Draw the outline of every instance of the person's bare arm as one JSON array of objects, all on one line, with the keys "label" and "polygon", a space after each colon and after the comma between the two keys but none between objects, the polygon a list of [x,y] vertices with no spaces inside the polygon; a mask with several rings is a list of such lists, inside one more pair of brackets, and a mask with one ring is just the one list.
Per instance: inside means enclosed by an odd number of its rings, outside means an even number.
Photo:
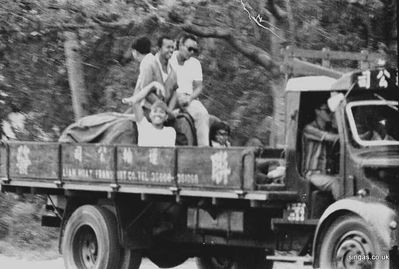
[{"label": "person's bare arm", "polygon": [[136,119],[138,122],[142,120],[143,116],[143,110],[141,105],[141,101],[154,91],[158,91],[162,90],[163,86],[163,85],[157,82],[153,81],[135,94],[132,97],[128,98],[124,98],[122,101],[123,103],[132,104],[134,113],[136,115]]},{"label": "person's bare arm", "polygon": [[[153,77],[153,73],[152,67],[150,62],[144,62],[141,67],[140,69],[140,73],[134,90],[134,95],[138,94],[139,92],[143,91],[146,86],[150,85],[150,83],[154,82]],[[145,97],[151,104],[160,99],[155,92],[149,92]]]},{"label": "person's bare arm", "polygon": [[174,110],[176,108],[177,104],[177,94],[178,93],[174,92],[169,102],[168,107],[170,110]]},{"label": "person's bare arm", "polygon": [[323,141],[329,141],[334,142],[338,140],[340,135],[329,132],[321,130],[311,125],[307,125],[304,129],[304,136],[309,139],[322,142]]}]

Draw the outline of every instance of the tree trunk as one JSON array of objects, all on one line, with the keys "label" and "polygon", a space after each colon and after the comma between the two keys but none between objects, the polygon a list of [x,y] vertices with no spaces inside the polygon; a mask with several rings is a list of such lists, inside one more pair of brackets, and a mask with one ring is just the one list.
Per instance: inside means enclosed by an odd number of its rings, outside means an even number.
[{"label": "tree trunk", "polygon": [[[271,86],[273,95],[273,122],[270,137],[269,145],[273,147],[283,147],[285,142],[284,138],[285,130],[285,108],[284,89],[286,81],[287,80],[280,74],[275,76],[271,82]],[[281,47],[280,43],[280,39],[274,35],[271,35],[271,56],[274,62],[281,62],[280,55],[280,51]],[[271,18],[271,22],[274,26],[278,24],[278,20],[272,16]],[[284,37],[284,32],[279,29],[278,34],[280,37]]]},{"label": "tree trunk", "polygon": [[87,93],[84,81],[84,75],[82,61],[79,51],[80,45],[79,47],[78,39],[76,33],[72,32],[64,32],[65,40],[64,46],[66,59],[66,64],[68,72],[68,79],[71,91],[73,108],[75,119],[76,120],[88,114],[87,109]]},{"label": "tree trunk", "polygon": [[289,41],[291,46],[295,46],[296,45],[295,38],[295,25],[294,18],[293,14],[290,0],[286,0],[286,4],[287,14],[287,19],[289,27]]}]

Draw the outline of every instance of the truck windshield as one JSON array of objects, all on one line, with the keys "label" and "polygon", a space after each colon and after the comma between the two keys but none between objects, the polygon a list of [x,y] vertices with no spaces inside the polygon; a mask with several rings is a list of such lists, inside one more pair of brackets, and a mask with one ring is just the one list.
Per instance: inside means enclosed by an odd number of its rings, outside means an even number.
[{"label": "truck windshield", "polygon": [[361,146],[399,145],[399,120],[398,103],[397,101],[377,100],[365,100],[363,101],[356,101],[348,103],[346,108],[346,112],[353,139],[354,142]]}]

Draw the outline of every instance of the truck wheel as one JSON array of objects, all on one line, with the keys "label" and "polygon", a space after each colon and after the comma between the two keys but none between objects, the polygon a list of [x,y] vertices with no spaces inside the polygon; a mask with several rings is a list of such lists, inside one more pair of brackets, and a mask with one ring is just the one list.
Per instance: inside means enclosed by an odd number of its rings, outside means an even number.
[{"label": "truck wheel", "polygon": [[262,251],[258,251],[254,250],[253,252],[249,252],[244,254],[238,254],[233,257],[223,256],[204,257],[200,257],[196,259],[197,265],[199,269],[249,269],[247,268],[256,269],[273,269],[273,261],[266,260],[266,254]]},{"label": "truck wheel", "polygon": [[[376,235],[365,222],[363,219],[357,216],[347,215],[339,218],[330,226],[322,240],[320,251],[320,268],[327,269],[340,269],[359,268],[378,269],[389,268],[389,262],[386,257],[389,253],[384,251],[386,249],[378,239]],[[378,260],[373,260],[373,257],[378,257]]]},{"label": "truck wheel", "polygon": [[63,251],[64,261],[66,269],[118,269],[121,255],[120,247],[118,242],[117,223],[113,214],[109,211],[98,206],[89,205],[85,205],[78,208],[71,216],[66,225],[63,243]]},{"label": "truck wheel", "polygon": [[148,258],[155,264],[160,268],[172,268],[177,266],[180,265],[185,262],[188,258],[186,255],[173,252],[165,252],[155,251],[157,252],[153,252],[149,253]]}]

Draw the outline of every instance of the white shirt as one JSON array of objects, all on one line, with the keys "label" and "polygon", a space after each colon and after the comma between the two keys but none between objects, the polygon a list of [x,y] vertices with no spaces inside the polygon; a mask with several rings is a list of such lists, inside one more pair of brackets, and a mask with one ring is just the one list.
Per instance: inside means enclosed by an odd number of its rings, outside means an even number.
[{"label": "white shirt", "polygon": [[193,81],[202,81],[203,79],[202,72],[202,68],[200,63],[196,58],[191,57],[187,60],[181,66],[178,62],[177,57],[178,52],[176,51],[171,55],[170,63],[175,72],[176,72],[178,89],[176,91],[178,94],[183,93],[191,95],[193,92]]},{"label": "white shirt", "polygon": [[176,133],[173,127],[164,127],[161,129],[156,128],[144,117],[140,122],[137,122],[138,132],[138,146],[159,147],[175,147]]}]

